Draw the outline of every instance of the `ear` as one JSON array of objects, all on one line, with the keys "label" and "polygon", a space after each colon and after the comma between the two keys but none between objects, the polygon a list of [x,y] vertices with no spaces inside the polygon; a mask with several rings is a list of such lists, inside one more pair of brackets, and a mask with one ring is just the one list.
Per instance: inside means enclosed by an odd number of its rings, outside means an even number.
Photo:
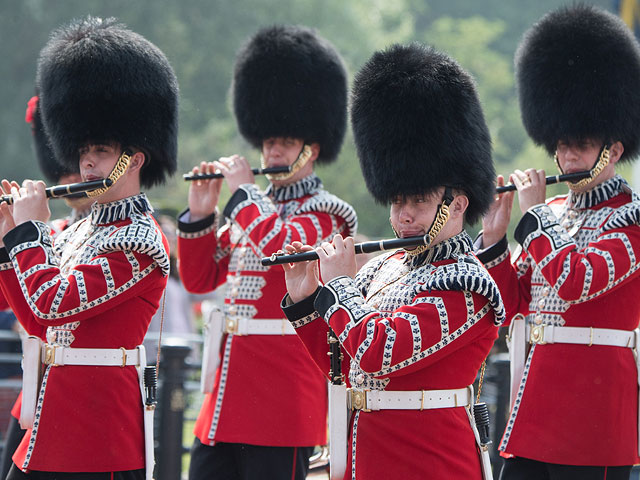
[{"label": "ear", "polygon": [[309,145],[311,149],[312,153],[311,157],[309,158],[309,162],[311,163],[315,161],[318,157],[320,152],[320,147],[319,143],[315,142]]},{"label": "ear", "polygon": [[616,164],[620,159],[624,151],[624,145],[619,141],[617,141],[611,145],[609,151],[609,163]]},{"label": "ear", "polygon": [[463,218],[465,212],[468,207],[469,203],[468,197],[463,194],[459,194],[454,197],[454,199],[449,208],[450,215],[454,219]]},{"label": "ear", "polygon": [[141,170],[145,163],[145,155],[142,151],[137,151],[131,156],[129,166],[127,170],[133,172]]}]

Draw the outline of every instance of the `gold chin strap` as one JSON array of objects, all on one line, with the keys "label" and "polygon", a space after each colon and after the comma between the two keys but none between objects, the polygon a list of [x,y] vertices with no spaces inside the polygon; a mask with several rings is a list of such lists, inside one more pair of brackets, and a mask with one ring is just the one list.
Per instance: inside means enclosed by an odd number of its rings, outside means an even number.
[{"label": "gold chin strap", "polygon": [[[111,186],[115,185],[118,180],[125,172],[129,166],[132,154],[130,151],[125,149],[121,155],[110,173],[107,178],[112,180]],[[98,189],[86,192],[86,196],[93,198],[97,197],[105,193],[110,187],[104,187]]]},{"label": "gold chin strap", "polygon": [[[312,151],[310,146],[305,144],[302,149],[298,156],[291,166],[290,171],[286,173],[272,174],[266,174],[267,179],[271,181],[274,180],[285,180],[290,178],[305,165],[306,165],[312,155]],[[262,168],[267,168],[266,160],[264,158],[262,154],[260,158]]]},{"label": "gold chin strap", "polygon": [[453,200],[453,196],[449,187],[446,186],[443,201],[438,207],[434,220],[427,234],[429,240],[427,244],[419,246],[411,250],[404,250],[411,256],[415,256],[424,252],[429,248],[448,220],[450,215],[449,206]]},{"label": "gold chin strap", "polygon": [[[609,149],[607,145],[604,145],[600,154],[598,160],[594,166],[590,171],[590,176],[576,182],[566,182],[571,190],[578,191],[576,190],[581,190],[595,179],[609,163],[610,155]],[[554,160],[558,169],[563,173],[559,163],[557,153],[554,156]]]}]

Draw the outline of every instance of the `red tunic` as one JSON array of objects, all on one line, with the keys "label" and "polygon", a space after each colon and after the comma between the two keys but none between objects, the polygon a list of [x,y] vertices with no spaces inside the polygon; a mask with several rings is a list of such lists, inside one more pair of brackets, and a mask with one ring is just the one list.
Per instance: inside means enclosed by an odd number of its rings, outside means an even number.
[{"label": "red tunic", "polygon": [[[69,217],[53,220],[51,223],[51,234],[54,239],[58,235],[69,227],[74,223],[86,217],[90,212],[89,210],[80,212],[74,209]],[[22,390],[21,390],[11,410],[11,415],[18,420],[20,416],[22,397]],[[9,308],[8,304],[4,299],[0,285],[0,310],[7,309]],[[9,263],[8,265],[12,267]]]},{"label": "red tunic", "polygon": [[[585,193],[553,198],[545,204],[532,207],[523,217],[516,230],[516,238],[524,248],[511,265],[505,240],[480,255],[502,291],[509,320],[519,313],[525,315],[528,323],[630,330],[637,328],[640,314],[640,200],[621,177],[617,176]],[[500,448],[504,453],[550,463],[592,466],[619,466],[639,463],[637,439],[638,379],[633,350],[629,348],[562,344],[533,344],[526,361],[525,370]]]},{"label": "red tunic", "polygon": [[[150,214],[151,208],[143,194],[107,204],[94,204],[90,217],[73,225],[53,242],[48,226],[39,222],[28,222],[17,227],[4,237],[14,269],[5,268],[0,273],[0,284],[13,310],[28,332],[46,338],[49,343],[74,348],[133,349],[142,342],[149,322],[158,305],[165,286],[169,265],[166,241]],[[33,429],[28,431],[12,459],[21,469],[64,472],[110,472],[144,468],[144,450],[142,406],[136,367],[64,366],[48,366],[45,371],[38,401],[36,418]]]},{"label": "red tunic", "polygon": [[[329,324],[338,336],[350,361],[349,384],[362,389],[408,391],[464,388],[473,383],[480,368],[497,336],[498,325],[504,314],[498,289],[482,265],[473,255],[470,238],[464,232],[415,257],[401,250],[376,257],[363,267],[354,280],[348,277],[339,277],[328,282],[318,293],[310,312],[303,306],[308,300],[283,308],[308,349],[325,374],[329,369],[326,336]],[[393,471],[393,478],[416,479],[478,480],[483,478],[474,436],[465,407],[418,411],[406,410],[357,411],[351,418],[351,444],[346,479],[368,480]]]},{"label": "red tunic", "polygon": [[[198,293],[208,292],[227,282],[223,312],[226,316],[262,319],[283,319],[279,303],[286,292],[283,269],[279,266],[268,268],[260,265],[260,257],[269,256],[294,240],[313,245],[331,239],[335,234],[354,235],[356,225],[355,213],[349,205],[323,190],[318,177],[312,175],[300,181],[266,194],[255,185],[243,185],[233,195],[223,213],[231,223],[217,231],[212,217],[201,222],[187,223],[184,214],[179,225],[178,251],[180,275],[187,290]],[[214,391],[206,396],[196,423],[194,433],[203,444],[212,445],[216,442],[227,442],[269,446],[312,446],[326,443],[326,382],[296,335],[224,335],[221,347],[222,360],[217,372]]]}]

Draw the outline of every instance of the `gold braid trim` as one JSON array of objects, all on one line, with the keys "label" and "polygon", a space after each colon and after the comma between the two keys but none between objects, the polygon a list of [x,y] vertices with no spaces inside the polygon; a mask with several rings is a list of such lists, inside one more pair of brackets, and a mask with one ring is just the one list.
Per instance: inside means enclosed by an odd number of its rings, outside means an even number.
[{"label": "gold braid trim", "polygon": [[[590,176],[577,182],[566,182],[571,190],[577,191],[582,189],[594,180],[604,169],[609,163],[610,155],[609,149],[605,146],[602,151],[598,160],[596,164],[590,171]],[[557,153],[554,156],[555,163],[562,173],[559,163]]]},{"label": "gold braid trim", "polygon": [[415,256],[420,254],[427,250],[449,219],[450,214],[448,205],[444,203],[439,205],[434,221],[427,234],[429,238],[429,240],[427,244],[419,246],[412,250],[406,250],[410,256]]},{"label": "gold braid trim", "polygon": [[[305,165],[309,160],[312,155],[312,151],[310,146],[305,144],[302,149],[300,153],[296,159],[290,167],[290,171],[285,173],[273,174],[266,174],[267,180],[285,180],[290,178]],[[260,159],[262,168],[267,168],[267,164],[262,154]]]},{"label": "gold braid trim", "polygon": [[[131,156],[126,149],[121,155],[112,170],[108,177],[112,182],[112,186],[117,182],[120,177],[124,174],[130,164]],[[105,187],[94,190],[86,192],[87,196],[93,198],[97,197],[105,193],[110,187]]]}]

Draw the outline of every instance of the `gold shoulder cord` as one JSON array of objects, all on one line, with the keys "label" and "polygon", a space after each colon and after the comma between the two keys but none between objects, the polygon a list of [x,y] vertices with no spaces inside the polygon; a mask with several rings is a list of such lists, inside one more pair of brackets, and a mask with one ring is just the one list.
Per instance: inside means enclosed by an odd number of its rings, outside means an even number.
[{"label": "gold shoulder cord", "polygon": [[[274,174],[266,174],[267,180],[285,180],[292,177],[295,173],[301,169],[309,160],[312,154],[311,146],[305,144],[294,162],[290,167],[290,171],[286,173]],[[262,168],[267,168],[266,162],[262,154],[260,158]]]},{"label": "gold shoulder cord", "polygon": [[[131,158],[131,154],[129,150],[124,150],[110,173],[107,178],[113,181],[112,186],[116,183],[119,178],[125,173],[129,165]],[[105,193],[110,187],[104,187],[98,189],[86,192],[87,196],[93,198],[97,197]]]},{"label": "gold shoulder cord", "polygon": [[[598,160],[595,165],[590,171],[590,176],[577,182],[566,182],[571,190],[580,190],[586,186],[596,178],[609,163],[610,154],[608,146],[604,145]],[[558,169],[562,172],[559,163],[557,153],[554,156],[554,160]]]}]

